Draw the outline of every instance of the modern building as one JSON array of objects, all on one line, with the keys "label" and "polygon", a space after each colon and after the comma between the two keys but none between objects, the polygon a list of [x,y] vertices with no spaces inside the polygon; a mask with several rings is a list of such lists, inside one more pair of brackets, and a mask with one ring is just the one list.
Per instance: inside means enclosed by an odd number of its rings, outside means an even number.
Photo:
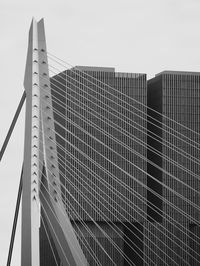
[{"label": "modern building", "polygon": [[[163,71],[147,82],[145,74],[121,73],[115,72],[115,68],[92,67],[78,66],[58,74],[51,78],[51,86],[57,146],[63,201],[85,255],[90,265],[197,265],[200,260],[200,241],[199,213],[200,169],[199,159],[200,155],[200,90],[200,73],[171,71]],[[55,260],[59,260],[52,240],[52,248],[48,243],[44,228],[41,226],[41,248],[44,252],[43,265],[53,264]],[[53,247],[54,258],[51,251]]]},{"label": "modern building", "polygon": [[143,224],[146,219],[146,171],[147,167],[146,158],[147,151],[146,146],[147,137],[146,128],[147,83],[145,74],[121,73],[115,72],[115,68],[91,67],[80,66],[67,70],[51,78],[55,125],[60,172],[60,176],[63,186],[63,200],[66,204],[66,210],[76,231],[81,245],[90,265],[95,265],[99,262],[103,265],[126,265],[127,261],[135,261],[138,265],[142,265],[144,248],[143,239]]},{"label": "modern building", "polygon": [[148,216],[151,221],[154,216],[158,224],[156,229],[149,224],[150,228],[154,234],[160,238],[160,242],[154,238],[152,239],[156,245],[152,245],[151,250],[146,250],[148,257],[154,260],[156,265],[199,265],[200,255],[200,244],[199,240],[200,234],[199,220],[200,216],[199,206],[200,198],[200,163],[199,165],[200,151],[199,147],[200,139],[200,73],[193,72],[163,71],[148,81],[148,143],[149,147],[148,152],[148,157],[154,164],[148,162],[148,174],[153,177],[148,177],[148,186],[152,189],[152,193],[148,191]]}]

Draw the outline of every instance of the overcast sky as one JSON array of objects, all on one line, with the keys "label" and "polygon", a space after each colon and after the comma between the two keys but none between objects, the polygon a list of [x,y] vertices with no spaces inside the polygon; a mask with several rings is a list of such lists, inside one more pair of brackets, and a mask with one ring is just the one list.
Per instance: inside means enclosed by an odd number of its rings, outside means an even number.
[{"label": "overcast sky", "polygon": [[[138,72],[147,73],[149,78],[163,70],[177,70],[200,71],[200,0],[77,0],[36,0],[30,1],[20,0],[1,0],[0,7],[0,70],[1,74],[0,87],[1,94],[0,99],[0,147],[1,147],[23,92],[23,81],[27,49],[28,31],[33,16],[38,20],[44,16],[45,22],[48,51],[74,65],[111,66],[122,72]],[[23,110],[3,159],[0,164],[0,265],[5,265],[7,257],[14,212],[21,169],[23,154],[24,122],[24,110]],[[20,265],[20,220],[19,220],[17,236],[15,244],[12,265],[16,266]]]}]

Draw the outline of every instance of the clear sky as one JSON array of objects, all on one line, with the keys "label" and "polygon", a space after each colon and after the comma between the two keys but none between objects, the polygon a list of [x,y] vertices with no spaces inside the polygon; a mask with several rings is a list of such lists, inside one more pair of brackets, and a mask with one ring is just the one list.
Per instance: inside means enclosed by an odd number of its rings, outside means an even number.
[{"label": "clear sky", "polygon": [[[23,92],[23,81],[27,48],[28,30],[33,16],[38,20],[44,16],[45,22],[48,51],[52,53],[74,65],[111,66],[122,72],[138,72],[147,73],[149,78],[163,70],[175,70],[200,71],[200,0],[67,0],[35,0],[31,1],[19,0],[1,0],[0,7],[0,85],[0,120],[1,124],[0,131],[0,147],[1,147]],[[7,257],[21,168],[23,156],[24,112],[22,112],[7,150],[0,165],[0,265],[5,265]],[[20,219],[14,249],[12,265],[16,266],[20,265]]]}]

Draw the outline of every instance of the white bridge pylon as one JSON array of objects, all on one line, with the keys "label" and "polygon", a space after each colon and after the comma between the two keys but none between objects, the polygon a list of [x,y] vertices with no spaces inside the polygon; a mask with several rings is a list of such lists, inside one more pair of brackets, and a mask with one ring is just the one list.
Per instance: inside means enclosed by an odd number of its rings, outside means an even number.
[{"label": "white bridge pylon", "polygon": [[[55,134],[50,86],[44,24],[43,19],[38,22],[33,19],[30,27],[28,49],[24,85],[26,93],[26,110],[25,133],[24,155],[23,178],[22,205],[22,231],[21,266],[36,266],[40,265],[39,231],[40,225],[40,206],[42,206],[48,227],[58,252],[62,265],[78,265],[82,266],[89,265],[80,246],[73,228],[62,201],[57,155],[57,150],[55,138]],[[41,179],[44,172],[43,179],[43,182]]]}]

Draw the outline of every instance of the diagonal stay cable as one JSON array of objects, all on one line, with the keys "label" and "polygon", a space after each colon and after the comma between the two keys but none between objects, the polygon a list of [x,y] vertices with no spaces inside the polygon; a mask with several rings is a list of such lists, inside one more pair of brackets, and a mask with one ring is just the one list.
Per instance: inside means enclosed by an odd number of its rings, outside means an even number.
[{"label": "diagonal stay cable", "polygon": [[[144,161],[145,160],[147,159],[143,157]],[[134,152],[134,151],[133,150],[133,152]]]},{"label": "diagonal stay cable", "polygon": [[[152,193],[157,194],[155,192]],[[191,219],[190,215],[189,218],[190,219]],[[186,215],[187,217],[189,216],[187,215]],[[172,205],[171,202],[170,204]],[[159,194],[158,196],[160,196]],[[143,185],[144,187],[144,184]],[[149,188],[148,189],[149,191]],[[184,212],[184,214],[185,214],[185,213]]]},{"label": "diagonal stay cable", "polygon": [[17,200],[15,210],[14,218],[12,230],[10,243],[8,255],[7,262],[7,266],[10,266],[12,257],[13,248],[15,236],[17,224],[18,217],[20,204],[22,192],[22,183],[23,169],[23,165],[22,167],[20,181],[19,185],[18,192]]},{"label": "diagonal stay cable", "polygon": [[[80,191],[78,187],[75,187],[75,185],[61,173],[61,176],[68,182],[70,182],[75,189],[77,192],[77,190]],[[120,214],[118,210],[117,213],[119,213],[127,222],[127,218],[121,214]],[[140,211],[144,212],[138,206],[134,204],[134,208],[136,207],[141,210]],[[97,187],[98,191],[99,190],[107,196],[101,189]],[[107,202],[105,198],[103,198],[99,193],[99,195],[103,200]],[[101,203],[108,211],[109,212],[111,213],[104,204]],[[93,194],[91,194],[91,190],[90,192],[86,187],[86,189],[94,198]],[[73,177],[75,172],[75,175],[78,175],[73,169]],[[171,250],[176,256],[180,256],[177,254],[172,250]],[[92,187],[92,185],[90,189],[97,193]],[[66,189],[62,183],[61,186],[65,189],[66,191]],[[138,228],[134,225],[133,225],[136,230],[138,230]],[[131,232],[131,231],[126,225],[125,227]],[[72,177],[72,174],[67,170],[67,171]],[[138,211],[134,210],[140,215],[141,215]],[[163,252],[159,247],[157,248],[162,252]],[[113,201],[114,203],[114,201],[110,196],[111,201]],[[152,242],[151,239],[147,239],[151,242]],[[65,165],[67,168],[67,165],[62,161]],[[131,214],[129,215],[133,218],[134,218]],[[80,172],[77,168],[76,171]],[[171,260],[173,259],[169,257],[170,261]],[[83,179],[82,181],[85,183],[86,183]],[[121,194],[120,192],[120,196],[124,196]],[[166,247],[168,246],[164,243],[164,244]],[[89,183],[89,179],[85,176],[88,180]],[[105,181],[108,185],[110,184]],[[153,235],[154,234],[150,232],[150,234],[151,234]],[[116,192],[116,196],[120,197],[118,196]],[[85,196],[83,195],[83,200]],[[155,228],[157,227],[154,224]],[[81,194],[83,194],[83,193],[81,191]],[[144,219],[146,219],[144,215]],[[177,263],[173,261],[175,264]],[[122,209],[121,205],[120,208]],[[117,218],[114,214],[113,215]],[[154,243],[151,244],[155,245]],[[82,172],[81,175],[83,175]],[[82,183],[81,186],[83,186]],[[108,216],[105,217],[108,218]],[[147,230],[149,229],[147,228],[146,228]],[[162,234],[164,234],[163,231]],[[140,241],[142,240],[140,239],[139,239]],[[177,245],[179,244],[177,243],[176,243]],[[103,181],[102,184],[103,186]],[[136,237],[138,238],[137,235]],[[160,241],[159,238],[158,240]],[[154,252],[153,249],[152,251]],[[185,262],[187,263],[186,260]],[[114,208],[113,206],[112,208]],[[102,215],[104,215],[103,213]],[[78,182],[79,184],[79,181]]]},{"label": "diagonal stay cable", "polygon": [[[92,172],[90,173],[94,173],[92,174],[96,175],[96,173],[92,171],[91,170],[91,169],[88,170]],[[159,210],[157,211],[160,211],[158,207],[152,204],[152,206],[153,206]],[[123,185],[127,185],[125,184],[118,183],[121,184],[123,187]],[[133,193],[138,193],[135,191],[133,191]],[[123,197],[123,194],[119,195],[122,197]],[[99,176],[97,177],[101,179],[101,177]],[[173,220],[170,216],[168,217]],[[179,229],[179,228],[177,225],[176,227]],[[62,156],[59,155],[59,157],[62,157]],[[106,182],[104,179],[103,182]],[[109,186],[109,183],[106,184]],[[56,145],[61,146],[59,144]],[[88,168],[86,167],[84,166],[84,168]],[[141,197],[140,193],[139,196]],[[60,158],[58,159],[62,160]],[[113,188],[112,188],[112,189],[116,190]],[[177,221],[174,222],[177,223]],[[182,226],[181,223],[180,226]],[[183,232],[183,233],[187,234],[184,232]],[[144,201],[143,199],[142,201]],[[185,229],[184,227],[183,229]],[[126,199],[127,201],[127,198]],[[145,203],[146,205],[146,202]],[[166,220],[166,217],[165,218]]]},{"label": "diagonal stay cable", "polygon": [[[95,174],[92,170],[91,172],[94,174]],[[124,197],[123,196],[122,193],[120,196]],[[97,177],[102,178],[100,176]],[[60,146],[59,143],[58,146]],[[104,182],[106,182],[105,179]],[[107,185],[109,185],[108,182]],[[61,157],[62,157],[62,156],[61,155]],[[63,161],[63,163],[64,163],[64,162]],[[90,169],[89,168],[89,170],[90,170]],[[103,183],[102,182],[102,184],[103,184]],[[140,194],[140,196],[141,196],[141,195]],[[127,200],[127,199],[126,198],[126,200]],[[145,201],[145,203],[146,203],[146,202]],[[136,207],[137,207],[137,206],[136,205]],[[171,218],[171,217],[170,216],[170,218]],[[176,222],[177,222],[177,221],[176,220]],[[183,231],[183,233],[184,233],[184,232]],[[185,244],[185,243],[184,242],[184,244]]]},{"label": "diagonal stay cable", "polygon": [[[193,206],[194,207],[196,207],[196,209],[199,209],[199,206],[195,204],[188,199],[184,199],[181,194],[175,191],[169,187],[165,184],[158,180],[154,177],[140,168],[138,166],[127,160],[130,164],[135,165],[133,166],[142,172],[146,174],[164,187],[179,197],[183,199]],[[97,151],[92,147],[85,143],[83,140],[76,136],[76,140],[77,139],[82,142],[91,149],[95,151],[98,155],[105,157]],[[94,136],[92,136],[94,140],[96,140],[104,146],[113,152],[116,153],[116,151],[115,151],[108,146],[104,143],[99,140]],[[57,124],[67,132],[71,134],[73,134],[61,124],[57,121],[53,121],[56,123],[54,124]],[[116,164],[112,162],[112,164],[116,166],[120,170],[123,172],[127,172],[123,169],[119,168]],[[127,159],[120,155],[122,154],[118,154],[120,157],[125,159],[125,160]],[[66,141],[63,137],[62,135],[61,138],[62,138]],[[131,176],[128,172],[127,175]],[[106,158],[109,162],[110,160]],[[87,134],[89,135],[88,132]]]},{"label": "diagonal stay cable", "polygon": [[[96,256],[96,254],[94,254],[94,252],[89,245],[88,241],[87,241],[84,239],[86,243],[83,242],[83,238],[80,237],[76,232],[75,230],[75,232],[76,234],[79,239],[80,243],[81,241],[83,245],[88,252],[94,260],[95,261],[97,265],[101,265],[101,264]],[[79,228],[76,224],[76,222],[74,221],[72,217],[71,216],[71,220],[73,220],[73,222],[77,229],[83,237],[83,234]],[[83,226],[85,229],[85,226],[83,222],[81,220],[80,222]],[[44,172],[40,171],[40,174],[43,175],[43,173]],[[57,220],[57,216],[56,219],[60,225],[58,218]],[[39,158],[39,160],[43,165],[43,163]],[[52,207],[48,204],[48,205],[50,208]],[[40,141],[42,145],[42,143],[44,142]],[[41,149],[40,151],[43,153],[43,152]],[[51,198],[53,197],[49,194],[51,197]],[[44,184],[43,187],[45,188]],[[46,189],[45,189],[46,191],[48,190]],[[48,203],[47,200],[46,202]],[[87,227],[86,230],[87,232]],[[42,181],[41,182],[42,184]]]},{"label": "diagonal stay cable", "polygon": [[191,220],[191,217],[190,218]]},{"label": "diagonal stay cable", "polygon": [[[87,197],[87,202],[89,201],[89,203],[88,204],[92,206],[93,205],[95,205],[91,202],[91,204],[87,196],[82,195],[83,193],[81,192],[82,198],[85,200]],[[66,181],[71,183],[73,187],[74,186],[75,188],[75,185],[69,180],[65,178],[63,174],[60,175],[65,179],[66,179]],[[98,211],[102,213],[102,217],[103,216],[105,217],[104,221],[106,222],[108,217],[108,215],[107,217],[104,213],[103,214],[101,210]],[[61,186],[68,192],[70,191],[67,190],[66,189],[62,183],[61,182]],[[131,238],[130,240],[128,236],[127,239],[134,245],[135,245],[131,240]],[[127,228],[131,233],[132,231],[125,225],[124,224],[125,228]],[[137,237],[139,241],[143,241],[141,239],[140,240],[136,234],[135,237],[136,235],[136,239]],[[150,240],[152,239],[148,239],[152,244],[156,245]],[[92,208],[96,211],[97,211],[97,209],[95,210],[96,205]],[[136,226],[134,225],[133,225],[136,230],[138,230]],[[132,250],[132,248],[129,243],[127,243],[130,247]],[[75,189],[79,191],[80,191],[77,187]],[[107,208],[106,206],[105,208],[110,212],[111,211],[107,209]],[[91,195],[92,195],[90,191],[88,191]],[[125,220],[128,220],[125,218],[124,216]],[[111,223],[115,225],[115,224],[111,222]],[[154,255],[158,256],[157,254]],[[161,252],[163,251],[161,250],[160,250]],[[169,258],[170,260],[172,259],[170,258]],[[91,189],[93,190],[92,187]],[[114,216],[116,217],[115,214]],[[152,251],[154,252],[153,249]],[[119,231],[121,231],[120,229]]]},{"label": "diagonal stay cable", "polygon": [[[160,139],[162,144],[165,143],[168,145],[168,148],[175,147],[177,153],[178,153],[182,156],[190,156],[196,163],[200,163],[200,160],[190,154],[186,151],[181,148],[178,147],[173,144],[165,139],[162,138],[154,132],[152,132],[149,128],[148,130],[151,134],[150,138],[154,139],[156,139],[151,136],[153,135]],[[104,103],[103,104],[109,107],[107,108],[115,111],[116,113],[123,117],[124,121],[123,122],[129,124],[127,125],[132,126],[130,123],[137,124],[137,126],[144,128],[139,124],[133,120],[128,118],[126,112],[126,116],[124,115],[120,112],[112,108],[113,107]],[[163,130],[163,132],[165,132],[170,133],[161,127],[142,116],[140,116],[136,113],[134,113],[134,115],[158,128]],[[93,92],[92,88],[91,88],[77,80],[73,78],[69,75],[65,74],[65,76],[66,76],[83,86],[89,88]],[[181,141],[184,141],[187,145],[191,145],[191,144],[183,140],[183,138],[178,137],[170,132],[171,135]],[[85,91],[83,92],[88,95],[96,101],[100,101],[98,98],[91,95]],[[68,80],[67,81],[68,83],[82,91],[83,91],[81,88]],[[92,102],[92,101],[82,95],[80,96],[86,99],[90,102]],[[192,145],[193,148],[197,149],[197,143],[194,144],[196,145]],[[64,80],[65,79],[60,76],[65,73],[62,72],[59,77]],[[148,117],[149,115],[141,111],[144,115]],[[64,85],[59,81],[55,81],[58,83],[62,85]],[[119,105],[120,108],[123,108],[123,105]],[[58,74],[51,70],[49,70],[55,74]],[[71,90],[73,90],[68,86],[67,88]],[[130,110],[126,109],[126,111],[132,112]],[[106,97],[101,94],[100,95],[102,97]],[[116,116],[112,113],[109,113],[114,116]],[[55,79],[54,76],[52,79],[56,80]],[[74,90],[73,93],[77,93]],[[117,104],[117,101],[113,103]],[[131,107],[135,109],[137,108],[135,107]],[[118,119],[120,118],[118,115]],[[103,107],[98,106],[101,108]],[[118,100],[120,100],[119,97]],[[159,123],[162,124],[162,122]],[[155,140],[158,141],[158,139]],[[60,89],[58,86],[57,87]]]},{"label": "diagonal stay cable", "polygon": [[[163,114],[162,114],[159,112],[141,102],[136,100],[137,99],[132,98],[121,92],[116,90],[117,89],[113,87],[94,77],[84,71],[81,70],[77,67],[75,67],[67,63],[68,66],[72,67],[72,69],[67,69],[73,73],[77,74],[77,72],[81,73],[81,74],[93,79],[107,87],[119,93],[129,99],[146,108],[170,121],[175,123],[184,128],[200,136],[200,133],[199,133],[184,125]],[[184,138],[188,139],[191,143],[192,140],[183,134],[179,132],[176,132]],[[62,66],[67,67],[54,59],[51,58],[51,57],[47,57]],[[92,84],[97,86],[97,85],[88,79],[83,77],[83,79],[87,80],[88,81]],[[159,123],[161,122],[153,117],[151,117],[153,120]],[[170,128],[171,130],[175,130],[174,129],[164,124],[164,125],[166,128]],[[122,100],[126,105],[128,103]],[[59,60],[64,62],[63,60],[59,59]],[[111,95],[115,97],[117,97],[112,94]],[[128,105],[131,107],[132,107],[129,103]],[[196,145],[200,145],[199,143]],[[194,143],[195,145],[197,144],[195,143]]]},{"label": "diagonal stay cable", "polygon": [[[78,237],[80,242],[82,242],[86,249],[91,256],[97,264],[95,265],[99,265],[101,266],[101,265],[98,259],[95,254],[93,254],[92,255],[90,246],[89,249],[85,244],[86,243],[83,243],[83,240],[78,234],[77,237]],[[51,242],[48,236],[48,240],[50,244],[52,251],[54,255],[54,259],[56,260],[56,258],[54,252],[52,248]],[[77,228],[80,232],[82,235],[82,233],[78,227],[77,226],[75,222],[76,221],[73,221]],[[43,219],[41,215],[42,221]],[[47,231],[46,228],[45,231]],[[44,225],[45,227],[45,224]],[[87,244],[88,246],[88,243]],[[94,258],[95,257],[97,258]]]},{"label": "diagonal stay cable", "polygon": [[[66,189],[67,188],[63,186],[63,184],[60,185],[67,191],[67,194],[68,192],[71,196],[72,197],[73,197],[78,204],[78,205],[82,206],[80,204],[74,197],[70,192],[70,191]],[[133,265],[128,262],[130,260],[126,257],[125,257],[126,256],[122,254],[124,253],[120,251],[121,255],[124,256],[124,259],[131,265]],[[95,224],[96,224],[96,221],[88,214]],[[108,226],[112,226],[107,222],[105,221],[107,220],[103,220],[107,223],[108,223]],[[114,228],[113,230],[118,234],[118,233]],[[120,233],[124,233],[119,229],[117,230],[122,232]],[[128,242],[127,244],[132,248]],[[87,213],[87,212],[85,209],[84,211]],[[134,245],[135,245],[133,242],[131,243]],[[128,237],[127,238],[131,241]],[[140,256],[139,253],[138,256]],[[83,197],[85,200],[84,196]],[[100,228],[99,225],[98,227]],[[102,228],[101,231],[103,230]],[[135,250],[134,251],[137,253]],[[68,179],[67,181],[69,181]],[[116,225],[115,227],[117,227]],[[91,205],[92,207],[92,204]],[[80,218],[80,215],[79,216]],[[112,224],[112,221],[111,222]]]},{"label": "diagonal stay cable", "polygon": [[[90,124],[91,125],[95,125],[95,129],[99,130],[100,132],[114,140],[128,150],[133,152],[138,156],[145,160],[152,165],[163,172],[164,173],[175,179],[183,185],[190,189],[199,194],[200,192],[196,190],[190,186],[186,183],[179,179],[162,168],[150,160],[145,158],[143,155],[135,151],[131,148],[114,137],[101,128],[100,128],[95,124],[91,121],[90,121],[85,117],[79,113],[77,114],[78,113],[74,110],[68,112],[73,113],[73,115],[80,118],[81,117],[84,122],[87,123],[88,120]],[[76,124],[76,125],[78,128],[82,128],[84,132],[84,129],[75,123],[73,123],[71,119],[67,119],[60,111],[56,110],[56,108],[52,106],[51,106],[55,112],[58,116],[63,118],[71,123]],[[62,106],[62,105],[58,103],[58,101],[54,99],[54,102],[60,106]],[[68,109],[66,110],[72,109],[68,106],[64,106]],[[134,141],[140,144],[142,143],[136,140]],[[93,114],[91,114],[97,118],[100,118]],[[92,134],[87,133],[90,135]]]},{"label": "diagonal stay cable", "polygon": [[[150,148],[149,148],[152,152],[152,149],[154,153],[161,154],[161,155],[163,158],[167,158],[169,162],[170,161],[174,161],[172,159],[167,156],[165,156],[161,153],[159,152],[155,149],[148,144],[145,143],[144,145],[149,147],[150,146]],[[199,179],[199,176],[194,174],[194,173],[187,169],[182,165],[181,166],[178,162],[174,163],[175,165],[179,167],[183,170],[186,171],[192,175]],[[148,133],[140,130],[137,128],[133,126],[132,127],[136,128],[136,129],[144,134],[148,135]],[[162,142],[158,140],[151,136],[151,138],[157,141],[158,142],[159,142],[164,146]],[[114,123],[113,122],[109,120],[109,123],[113,124],[118,128],[119,126]],[[139,140],[140,142],[144,143],[143,141],[139,139],[135,136],[135,139]],[[87,106],[87,108],[91,110],[96,113],[96,112],[97,111],[93,110]],[[99,113],[98,116],[102,117],[101,113],[100,115]],[[173,149],[173,151],[177,152],[176,149]],[[120,128],[120,131],[124,131],[122,130],[124,129]],[[128,137],[132,138],[134,137],[130,136]],[[71,96],[69,96],[73,98],[75,97]],[[126,133],[123,133],[127,135],[127,131]],[[61,93],[55,92],[59,94]],[[60,101],[59,99],[56,100]],[[64,97],[63,94],[62,96]],[[82,102],[81,104],[83,104]],[[94,115],[93,113],[92,115]],[[77,99],[76,100],[77,102]],[[106,119],[107,121],[107,118]]]},{"label": "diagonal stay cable", "polygon": [[59,266],[59,265],[56,258],[55,253],[53,249],[51,241],[48,233],[46,227],[45,223],[41,214],[41,219],[45,232],[46,235],[51,249],[52,255],[53,253],[54,260],[57,266]]},{"label": "diagonal stay cable", "polygon": [[[52,55],[47,57],[49,58],[49,59],[55,62],[61,66],[66,68],[70,71],[77,74],[77,71],[81,73],[83,76],[83,74],[88,77],[93,79],[101,84],[105,85],[105,86],[114,90],[116,90],[116,88],[114,88],[108,84],[107,84],[91,75],[88,73],[79,69],[79,67],[75,67],[59,58],[49,53],[48,54]],[[200,135],[200,133],[199,133],[184,125],[163,114],[162,114],[156,110],[147,106],[139,101],[135,100],[137,99],[130,99],[137,103],[143,106],[148,108],[148,110],[150,110],[164,118],[169,120],[172,122],[173,122],[192,132],[195,134]],[[64,63],[65,63],[69,66],[67,67],[67,66],[60,63],[56,60],[50,57],[52,56],[56,58]],[[187,137],[179,132],[179,134],[183,137],[187,138]],[[126,98],[130,98],[130,97],[126,95],[121,92],[122,95],[128,97]],[[135,74],[137,75],[146,75],[144,74]],[[96,84],[90,81],[90,83],[96,85]],[[155,121],[159,122],[159,120],[157,120],[154,118]],[[167,125],[164,126],[168,127]],[[69,68],[70,66],[70,69],[67,68]],[[136,76],[138,77],[140,76]],[[85,77],[84,79],[86,79]]]},{"label": "diagonal stay cable", "polygon": [[[110,241],[116,248],[118,251],[118,247],[116,247],[116,245],[110,238],[106,233],[107,237],[112,241]],[[96,223],[93,219],[94,222],[101,231],[103,230],[98,226],[100,225],[96,224]],[[126,257],[123,257],[126,259],[127,263],[129,259]],[[92,220],[92,218],[88,213],[88,215]],[[75,201],[78,201],[75,199],[74,197]],[[70,193],[69,190],[68,193]],[[78,204],[79,204],[79,203],[78,202]],[[104,234],[105,234],[105,233],[104,232]],[[121,251],[120,252],[121,254]],[[123,255],[123,254],[122,253],[122,255]]]},{"label": "diagonal stay cable", "polygon": [[[56,238],[57,242],[58,242],[63,254],[65,258],[68,263],[69,266],[70,266],[69,261],[66,256],[62,246],[56,233],[51,222],[50,218],[48,216],[47,212],[46,212],[44,207],[43,206],[42,202],[41,201],[41,206],[46,218],[47,219],[49,223]],[[41,190],[40,192],[43,196],[45,200],[46,200],[44,195],[43,194],[43,193]],[[42,184],[44,186],[42,182],[40,180],[40,184]],[[52,209],[52,213],[54,213],[53,211]],[[46,202],[47,204],[49,203],[47,202]]]},{"label": "diagonal stay cable", "polygon": [[[182,169],[187,171],[187,173],[192,174],[194,177],[195,175],[194,173],[190,173],[192,172],[188,170],[181,166]],[[200,177],[197,177],[197,174],[196,177],[198,178]],[[184,184],[183,180],[182,183]],[[145,142],[145,144],[146,144],[146,143]],[[153,151],[154,153],[154,150]],[[177,165],[177,164],[176,163],[176,165]],[[179,165],[178,164],[178,166],[179,166]]]},{"label": "diagonal stay cable", "polygon": [[26,95],[25,90],[22,96],[19,104],[13,119],[10,127],[4,142],[0,152],[0,162],[2,158],[7,146],[12,133],[18,118],[20,113],[26,97]]},{"label": "diagonal stay cable", "polygon": [[[45,208],[42,209],[45,211],[45,215],[49,222],[58,243],[61,248],[62,253],[67,261],[68,261],[69,266],[70,266],[70,264],[68,258],[67,258],[63,248],[59,240],[59,238],[56,233],[51,222],[50,218],[48,216],[47,211],[46,213]],[[40,193],[48,206],[51,211],[51,212],[57,221],[58,223],[61,227],[62,229],[62,226],[55,213],[54,212],[54,211],[48,202],[45,196],[41,190],[40,189]],[[80,257],[75,247],[72,244],[72,247],[78,258],[80,263],[82,262]],[[46,188],[42,181],[40,179],[39,181],[41,185],[42,183],[42,185],[50,197],[53,199],[49,192]],[[40,169],[39,171],[42,176],[43,174],[43,173]],[[60,206],[61,211],[63,212],[62,208]],[[42,163],[44,162],[40,160],[41,164]],[[43,204],[42,201],[41,204]]]},{"label": "diagonal stay cable", "polygon": [[[84,241],[80,238],[80,240],[88,251],[93,259],[97,262],[97,265],[101,265],[96,257],[94,253],[94,256],[86,245],[86,244],[82,242]],[[45,200],[50,209],[58,223],[60,226],[60,223],[54,212],[43,194],[42,192],[43,197]],[[46,191],[47,192],[48,192],[49,196],[53,199],[52,197],[46,188],[42,182],[41,180],[40,182],[43,186]],[[39,170],[42,177],[45,174],[40,170]],[[40,163],[43,164],[43,160],[42,162],[39,158]],[[43,153],[43,150],[40,149],[41,153]],[[63,212],[62,208],[61,207],[61,212]],[[41,144],[43,144],[42,140],[41,142],[40,140]],[[64,255],[64,251],[62,249],[62,251]],[[86,240],[87,244],[87,245],[89,245],[87,241]],[[77,252],[75,249],[75,253],[78,253]],[[78,237],[80,236],[78,235],[77,235]],[[78,256],[79,258],[79,255],[77,254]],[[80,258],[79,259],[81,262]]]},{"label": "diagonal stay cable", "polygon": [[[96,243],[97,241],[99,245],[104,252],[110,260],[111,261],[113,262],[112,258],[111,258],[104,248],[102,246],[96,237],[91,231],[88,227],[88,231],[90,231],[90,234],[93,235],[94,238],[96,238]],[[51,194],[49,192],[46,188],[43,183],[41,183],[51,198],[52,198]],[[57,220],[57,216],[56,218],[55,213],[54,215]],[[63,211],[63,209],[61,208],[62,213]],[[45,202],[49,205],[47,201]],[[54,213],[53,211],[52,209],[52,213]],[[112,264],[117,265],[115,263]],[[49,206],[50,208],[52,207],[50,206]]]},{"label": "diagonal stay cable", "polygon": [[[187,169],[182,165],[177,164],[179,163],[174,163],[175,165],[181,167],[179,168],[185,171],[187,171],[187,173],[189,173],[199,179],[199,176],[194,174],[194,173]],[[164,154],[160,153],[156,150],[156,153],[154,148],[153,148],[148,144],[147,143],[148,148],[150,146],[152,148],[149,148],[152,152],[152,149],[154,153],[161,154],[161,155],[163,158],[167,158],[170,160],[167,160],[172,162],[174,160],[172,160],[168,157],[162,155]],[[112,121],[109,121],[109,122],[113,124]],[[115,123],[114,125],[118,127]],[[140,139],[139,141],[143,143]],[[119,129],[123,131],[121,128]],[[146,142],[144,145],[146,146]],[[101,116],[100,114],[97,115]],[[137,137],[134,138],[137,139]],[[152,137],[151,137],[151,138],[155,139]],[[91,109],[90,107],[89,109]],[[157,139],[156,141],[158,141]],[[174,151],[176,151],[175,149]],[[146,134],[147,136],[147,133]]]},{"label": "diagonal stay cable", "polygon": [[[64,256],[68,262],[69,266],[70,265],[68,259],[66,257],[65,253],[61,244],[57,235],[49,218],[48,217],[47,213],[45,211],[45,215],[47,215],[48,220],[52,229],[61,249]],[[41,190],[40,191],[40,192],[49,208],[50,208],[51,212],[57,221],[60,226],[62,227],[60,223],[60,222],[52,209],[52,208],[46,199],[45,196]],[[51,198],[53,199],[51,195],[44,185],[42,181],[40,179],[39,181],[41,185],[42,183],[42,185],[50,197]],[[79,255],[74,247],[72,246],[79,259],[80,263],[81,261],[80,257]],[[43,174],[43,173],[40,169],[39,171],[42,176]],[[44,162],[40,160],[41,164],[42,163]],[[62,208],[60,207],[62,212],[63,212]],[[43,210],[45,209],[44,207]],[[76,235],[76,232],[75,233]]]}]

